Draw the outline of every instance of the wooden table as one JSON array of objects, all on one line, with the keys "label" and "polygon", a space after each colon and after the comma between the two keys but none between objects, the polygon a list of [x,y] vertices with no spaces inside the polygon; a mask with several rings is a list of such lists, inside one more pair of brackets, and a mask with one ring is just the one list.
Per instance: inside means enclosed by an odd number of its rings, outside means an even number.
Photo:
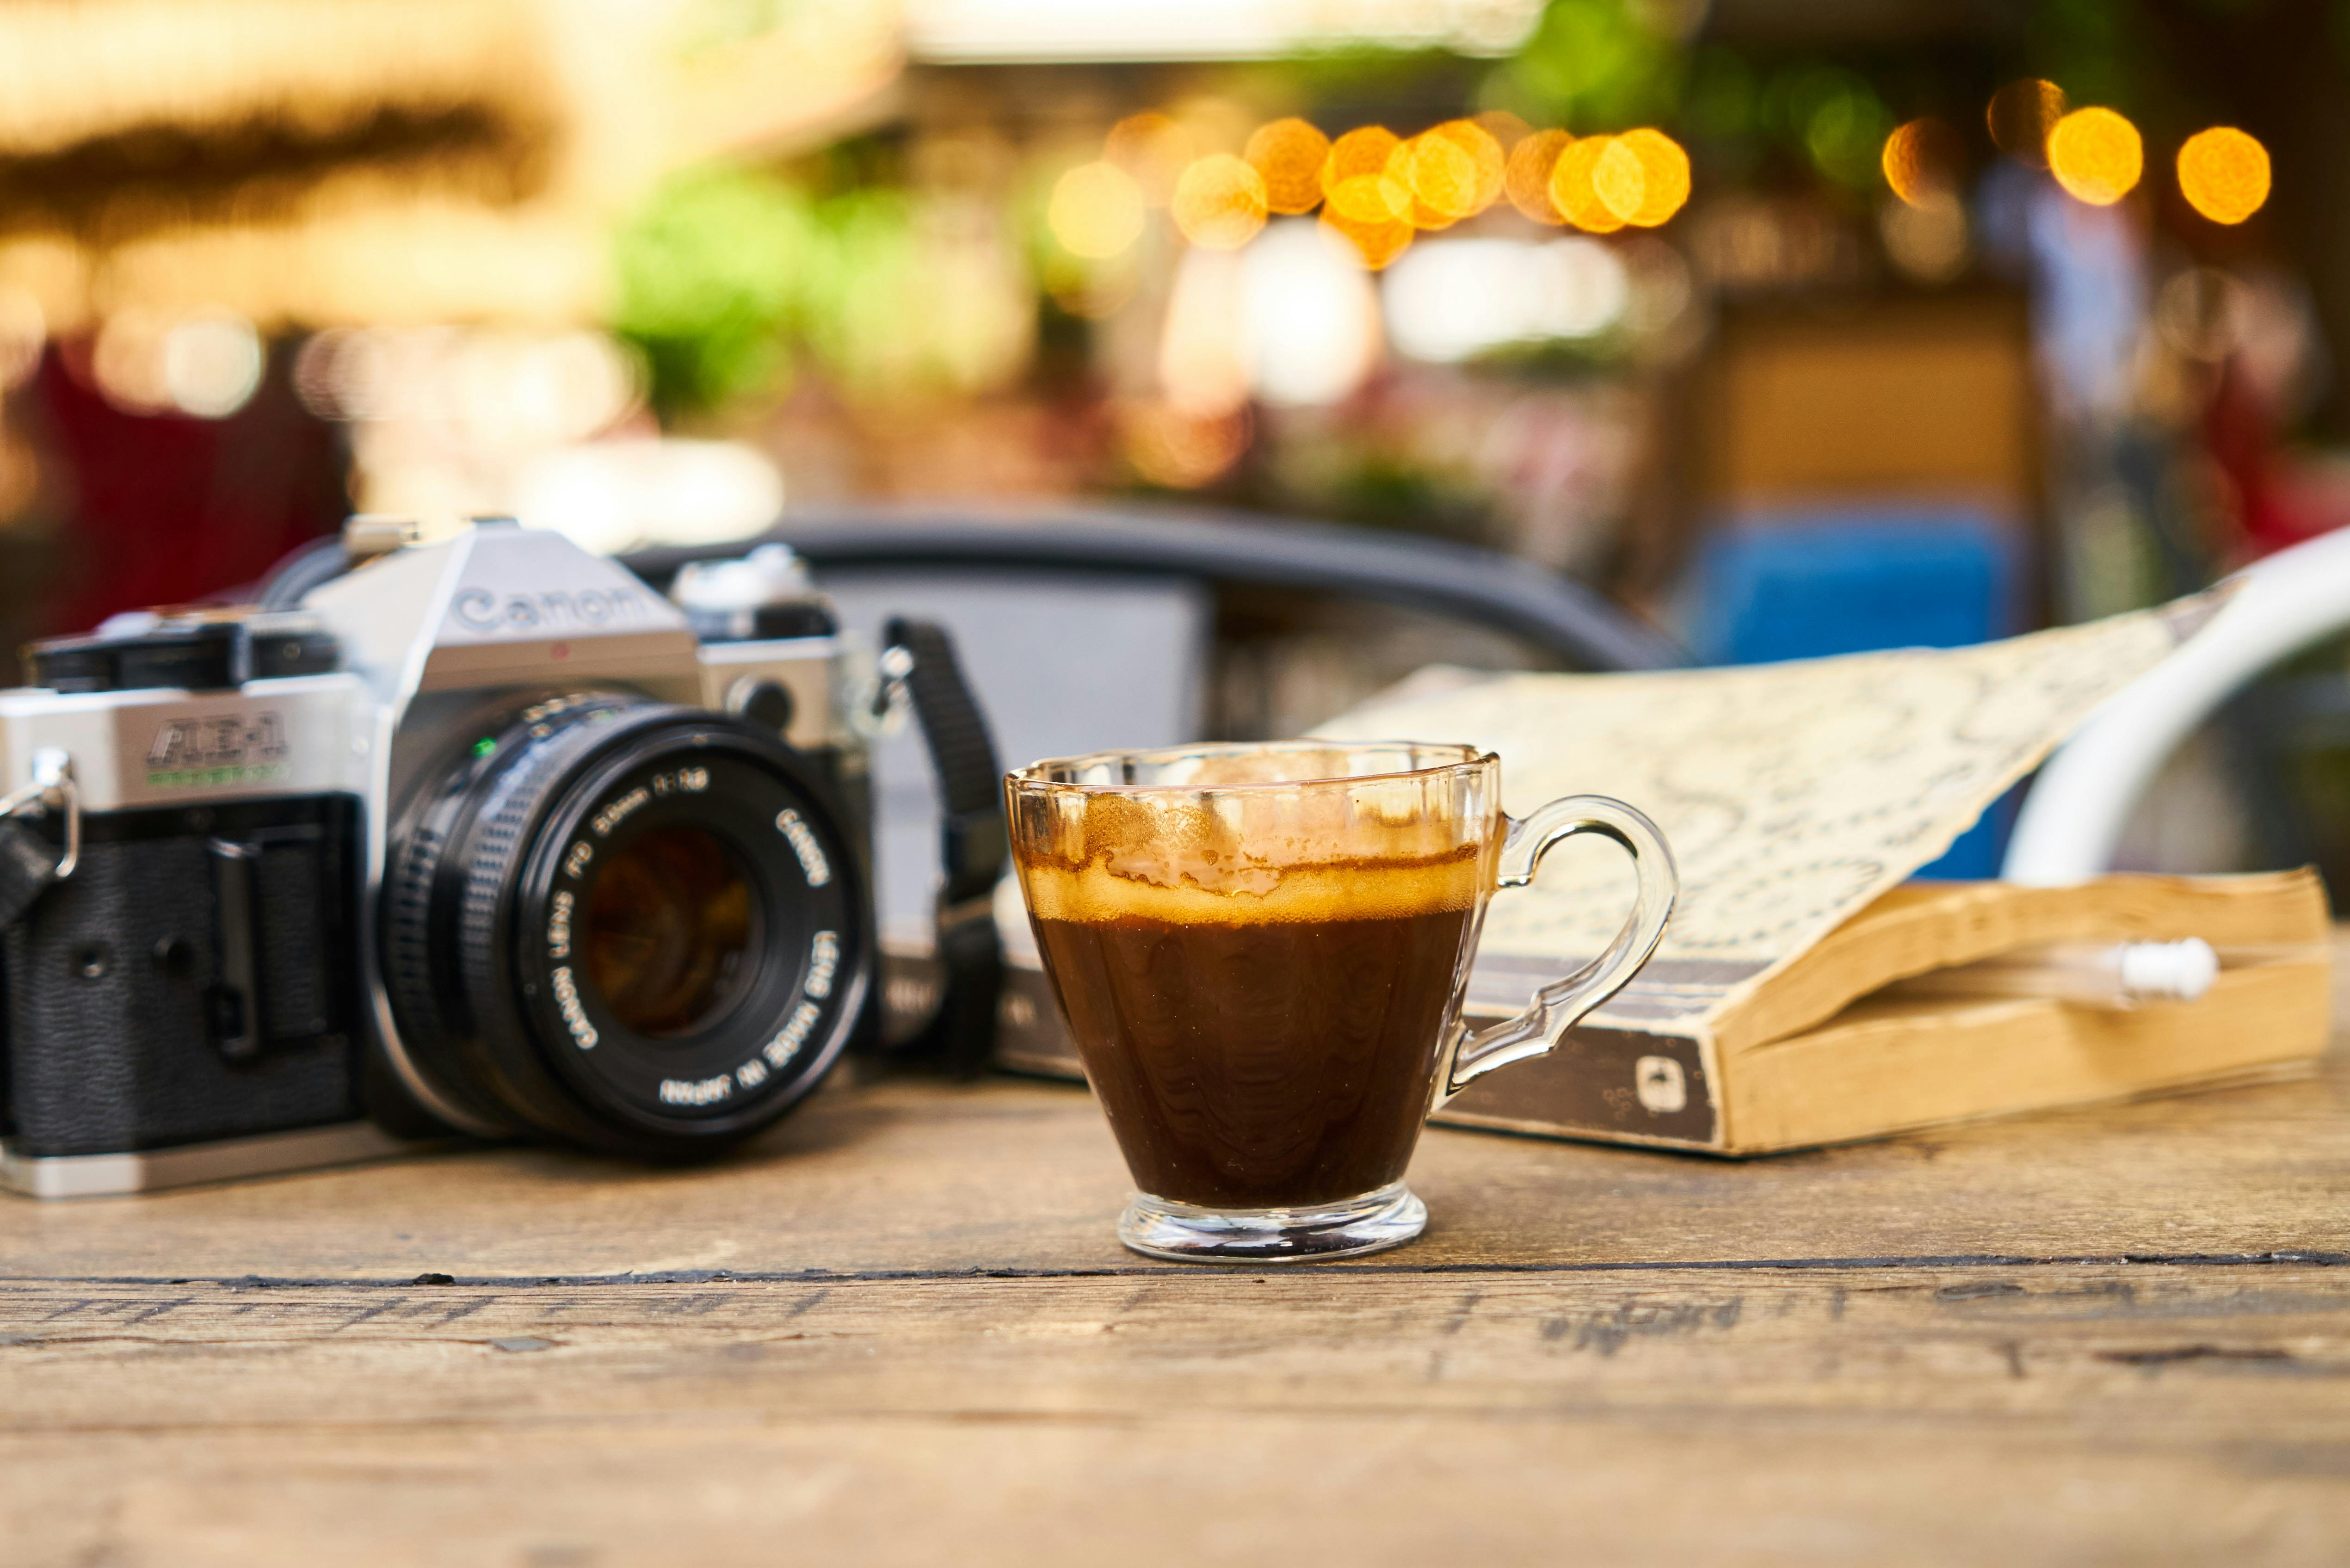
[{"label": "wooden table", "polygon": [[1434,1217],[1422,1242],[1374,1260],[1285,1272],[1162,1266],[1122,1252],[1110,1236],[1125,1182],[1104,1125],[1082,1091],[1030,1082],[899,1083],[828,1091],[754,1157],[711,1170],[649,1171],[538,1150],[484,1150],[131,1199],[0,1206],[0,1559],[12,1568],[381,1563],[572,1568],[628,1563],[2344,1563],[2350,1548],[2350,1057],[2316,1080],[2056,1115],[1748,1164],[1432,1130],[1412,1174]]}]

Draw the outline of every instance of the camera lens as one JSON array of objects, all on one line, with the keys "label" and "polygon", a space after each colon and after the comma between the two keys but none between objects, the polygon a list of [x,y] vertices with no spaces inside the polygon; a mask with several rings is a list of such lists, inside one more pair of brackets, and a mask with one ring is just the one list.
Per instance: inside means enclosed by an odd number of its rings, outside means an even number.
[{"label": "camera lens", "polygon": [[483,1122],[637,1155],[681,1155],[721,1148],[770,1124],[814,1088],[850,1038],[870,985],[870,913],[851,841],[829,784],[802,754],[745,721],[612,692],[549,699],[497,717],[459,747],[411,797],[391,836],[383,905],[382,969],[401,1048],[432,1085]]},{"label": "camera lens", "polygon": [[697,1033],[741,1000],[747,989],[754,928],[752,885],[738,856],[718,836],[697,826],[680,825],[641,833],[598,870],[588,890],[582,951],[584,978],[618,1023],[648,1038],[671,1039]]}]

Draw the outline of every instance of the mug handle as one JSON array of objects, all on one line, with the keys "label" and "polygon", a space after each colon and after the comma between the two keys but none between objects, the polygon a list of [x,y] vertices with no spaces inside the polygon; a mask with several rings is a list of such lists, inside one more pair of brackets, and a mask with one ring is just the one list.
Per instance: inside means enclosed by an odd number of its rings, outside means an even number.
[{"label": "mug handle", "polygon": [[1633,858],[1638,889],[1633,909],[1600,957],[1536,992],[1525,1012],[1473,1033],[1456,1023],[1453,1046],[1436,1103],[1440,1106],[1476,1078],[1497,1068],[1551,1052],[1573,1024],[1617,993],[1649,959],[1659,942],[1679,892],[1678,870],[1662,833],[1648,816],[1627,804],[1602,795],[1579,795],[1553,800],[1521,820],[1508,820],[1497,881],[1499,888],[1530,885],[1539,862],[1552,846],[1580,833],[1597,833],[1622,846]]}]

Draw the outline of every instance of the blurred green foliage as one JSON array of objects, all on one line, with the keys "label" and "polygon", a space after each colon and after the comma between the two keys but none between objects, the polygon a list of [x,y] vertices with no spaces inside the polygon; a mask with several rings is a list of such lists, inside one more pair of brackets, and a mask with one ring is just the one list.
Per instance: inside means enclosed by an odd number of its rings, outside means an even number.
[{"label": "blurred green foliage", "polygon": [[1894,115],[1866,78],[1847,67],[1804,63],[1774,74],[1762,95],[1762,118],[1765,126],[1785,142],[1800,146],[1818,173],[1847,188],[1868,191],[1880,183],[1883,143],[1898,123]]},{"label": "blurred green foliage", "polygon": [[772,175],[718,166],[688,171],[666,182],[615,235],[615,331],[642,351],[649,368],[652,406],[663,421],[778,387],[791,369],[786,336],[804,316],[812,265],[819,250],[818,223],[805,196]]},{"label": "blurred green foliage", "polygon": [[786,389],[799,353],[822,362],[849,393],[864,391],[903,373],[926,347],[903,317],[905,301],[919,285],[909,199],[895,187],[852,188],[817,198],[772,173],[726,165],[686,171],[665,183],[615,235],[615,331],[644,354],[655,412],[664,422]]},{"label": "blurred green foliage", "polygon": [[1503,71],[1510,106],[1537,123],[1559,126],[1579,135],[1668,121],[1679,107],[1688,61],[1680,43],[1661,26],[1658,7],[1630,4],[1626,0],[1551,0],[1531,36]]}]

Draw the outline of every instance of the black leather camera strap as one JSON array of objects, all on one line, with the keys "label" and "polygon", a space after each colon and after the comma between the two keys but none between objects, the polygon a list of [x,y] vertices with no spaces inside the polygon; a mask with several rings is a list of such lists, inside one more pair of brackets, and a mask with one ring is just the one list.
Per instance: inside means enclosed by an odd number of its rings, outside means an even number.
[{"label": "black leather camera strap", "polygon": [[42,895],[57,882],[62,850],[38,833],[29,823],[15,817],[0,818],[0,929],[9,929],[24,919]]},{"label": "black leather camera strap", "polygon": [[1001,767],[983,712],[960,667],[951,639],[943,626],[899,617],[884,626],[884,644],[912,656],[905,684],[936,775],[941,805],[942,882],[938,900],[935,949],[942,983],[941,1003],[930,1026],[910,1045],[965,1071],[983,1064],[993,1045],[1002,977],[1000,945],[993,919],[993,896],[1007,861]]},{"label": "black leather camera strap", "polygon": [[[32,757],[32,781],[0,797],[0,930],[16,926],[50,888],[73,874],[80,857],[82,837],[81,806],[69,756],[59,748],[42,747]],[[62,845],[57,844],[32,825],[35,819],[53,816],[62,819]]]}]

